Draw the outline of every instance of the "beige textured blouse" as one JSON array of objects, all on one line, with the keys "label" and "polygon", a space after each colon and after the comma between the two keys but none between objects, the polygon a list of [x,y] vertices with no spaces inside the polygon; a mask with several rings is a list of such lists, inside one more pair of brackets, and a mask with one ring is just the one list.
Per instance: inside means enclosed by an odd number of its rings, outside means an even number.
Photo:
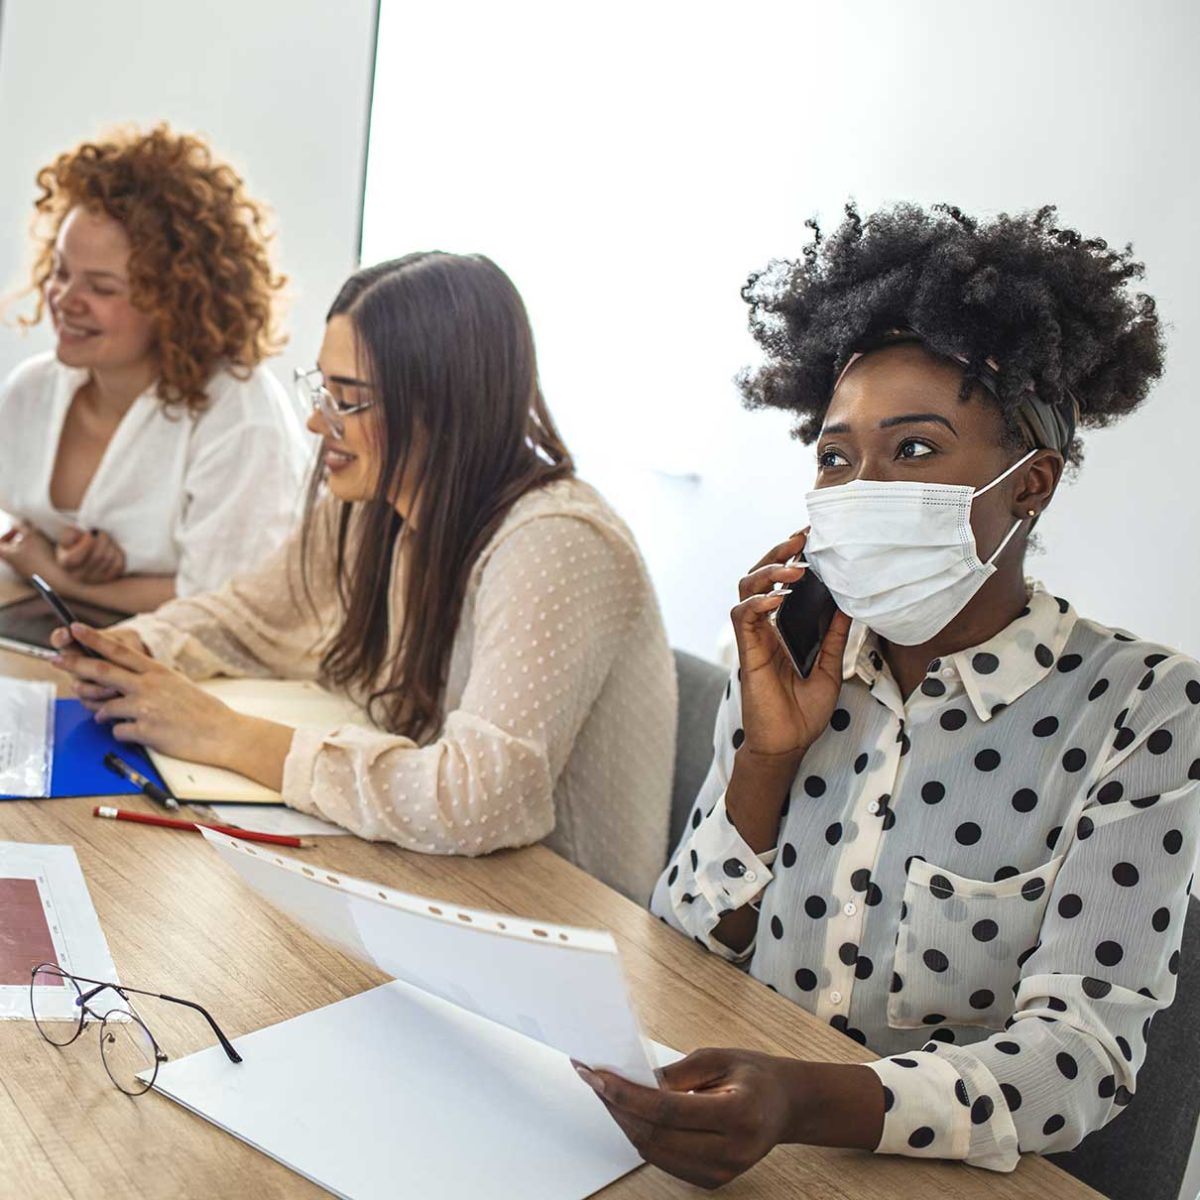
[{"label": "beige textured blouse", "polygon": [[[425,745],[375,728],[352,726],[297,729],[284,768],[283,797],[290,806],[339,823],[360,836],[430,853],[476,855],[544,840],[570,860],[638,901],[646,900],[665,860],[677,706],[673,660],[650,580],[630,532],[594,488],[571,478],[528,493],[516,502],[472,570],[450,660],[442,728]],[[334,508],[330,504],[316,524],[313,554],[329,558],[329,571],[313,582],[310,608],[300,582],[298,532],[257,571],[235,578],[216,592],[174,601],[130,623],[156,658],[197,680],[218,675],[317,678],[321,654],[342,618],[333,573]],[[402,543],[391,582],[391,636],[401,626],[405,559]]]}]

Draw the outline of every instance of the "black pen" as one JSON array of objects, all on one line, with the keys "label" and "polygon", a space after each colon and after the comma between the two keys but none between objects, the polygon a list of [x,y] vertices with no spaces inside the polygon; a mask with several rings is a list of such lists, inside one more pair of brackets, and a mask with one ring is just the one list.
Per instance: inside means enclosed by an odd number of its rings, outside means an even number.
[{"label": "black pen", "polygon": [[105,754],[103,761],[106,767],[116,774],[133,784],[152,800],[170,810],[179,810],[178,801],[163,789],[135,770],[115,753],[110,752]]}]

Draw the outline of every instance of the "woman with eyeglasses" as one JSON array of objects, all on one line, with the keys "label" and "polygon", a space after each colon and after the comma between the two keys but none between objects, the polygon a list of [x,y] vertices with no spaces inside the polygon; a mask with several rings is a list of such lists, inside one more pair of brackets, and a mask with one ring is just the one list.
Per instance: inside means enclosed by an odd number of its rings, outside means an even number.
[{"label": "woman with eyeglasses", "polygon": [[[112,634],[78,629],[76,637],[110,661],[86,659],[58,639],[81,696],[118,736],[185,758],[230,768],[281,792],[290,806],[340,823],[360,835],[431,853],[476,855],[542,840],[629,896],[646,897],[665,857],[675,729],[675,671],[652,587],[632,536],[599,494],[578,479],[539,390],[533,340],[523,303],[508,277],[486,257],[421,253],[360,271],[347,282],[331,308],[317,366],[297,379],[323,450],[304,525],[269,563],[212,593],[174,602]],[[219,674],[313,678],[360,701],[376,727],[290,728],[234,713],[190,682]]]},{"label": "woman with eyeglasses", "polygon": [[[817,444],[816,487],[806,496],[809,527],[770,550],[742,581],[733,617],[740,659],[716,721],[714,760],[685,833],[655,891],[651,908],[674,927],[875,1053],[867,1065],[819,1063],[733,1049],[704,1049],[665,1069],[661,1092],[583,1067],[583,1074],[645,1157],[669,1172],[710,1187],[740,1174],[779,1143],[795,1142],[955,1160],[1008,1172],[1021,1154],[1065,1151],[1119,1115],[1134,1096],[1154,1018],[1172,1003],[1200,829],[1200,669],[1192,658],[1087,618],[1023,573],[1029,533],[1051,506],[1065,463],[1081,458],[1076,429],[1104,427],[1137,407],[1162,369],[1162,340],[1153,302],[1130,287],[1142,271],[1131,255],[1056,226],[1054,209],[978,222],[955,209],[902,206],[863,218],[852,208],[835,235],[753,277],[744,292],[767,361],[743,381],[747,401],[796,413],[802,439]],[[838,608],[807,679],[794,668],[769,620],[789,598],[812,595],[811,572]]]},{"label": "woman with eyeglasses", "polygon": [[268,261],[263,209],[245,194],[241,179],[200,140],[159,126],[146,133],[123,131],[64,153],[38,173],[40,239],[32,280],[39,297],[31,325],[48,311],[56,338],[55,350],[22,363],[0,389],[0,507],[17,523],[0,538],[0,562],[24,578],[38,573],[63,595],[126,612],[147,611],[172,598],[215,588],[236,572],[255,566],[283,541],[297,515],[309,450],[284,391],[262,363],[279,345],[272,331],[273,296],[282,283]]}]

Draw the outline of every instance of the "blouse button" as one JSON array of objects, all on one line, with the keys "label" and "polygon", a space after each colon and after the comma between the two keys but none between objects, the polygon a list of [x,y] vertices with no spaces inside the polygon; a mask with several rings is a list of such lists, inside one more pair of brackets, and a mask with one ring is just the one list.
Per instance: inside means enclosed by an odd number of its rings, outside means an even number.
[{"label": "blouse button", "polygon": [[877,814],[880,808],[878,801],[872,800],[867,806],[868,813]]},{"label": "blouse button", "polygon": [[833,1004],[840,1004],[843,998],[841,991],[834,990],[831,991],[829,996],[830,1000]]},{"label": "blouse button", "polygon": [[848,901],[844,906],[843,912],[848,916],[853,916],[857,912],[857,908],[853,901]]},{"label": "blouse button", "polygon": [[747,882],[753,883],[757,877],[755,871],[746,871],[742,877]]},{"label": "blouse button", "polygon": [[955,671],[950,667],[943,667],[940,673],[944,679],[949,679],[953,677]]}]

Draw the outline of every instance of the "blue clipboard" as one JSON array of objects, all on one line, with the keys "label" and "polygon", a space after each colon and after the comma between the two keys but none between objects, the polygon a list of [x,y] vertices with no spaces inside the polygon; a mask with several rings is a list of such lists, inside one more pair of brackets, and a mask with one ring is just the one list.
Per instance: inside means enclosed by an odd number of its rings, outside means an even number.
[{"label": "blue clipboard", "polygon": [[163,780],[141,748],[116,740],[109,726],[97,723],[79,700],[57,700],[55,704],[54,744],[49,798],[85,797],[141,794],[138,787],[109,770],[104,764],[104,754],[114,753],[151,781],[165,788]]}]

